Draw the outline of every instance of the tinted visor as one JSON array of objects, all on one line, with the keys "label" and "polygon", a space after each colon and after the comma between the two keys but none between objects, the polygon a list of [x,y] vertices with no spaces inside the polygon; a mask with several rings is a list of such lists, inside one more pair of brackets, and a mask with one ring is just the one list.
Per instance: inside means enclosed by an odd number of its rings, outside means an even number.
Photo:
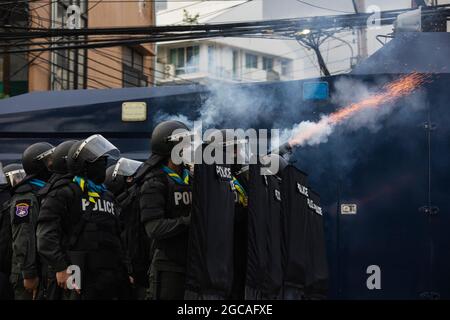
[{"label": "tinted visor", "polygon": [[119,150],[110,142],[101,135],[98,134],[91,136],[82,142],[72,157],[75,159],[81,157],[88,162],[93,162],[100,158],[100,157],[107,156],[111,157],[115,159],[119,158],[120,154]]},{"label": "tinted visor", "polygon": [[44,164],[48,169],[51,167],[53,160],[52,154],[54,153],[55,148],[52,148],[40,154],[33,159],[36,161],[42,161]]},{"label": "tinted visor", "polygon": [[120,176],[129,177],[134,175],[143,163],[144,162],[137,161],[130,159],[124,158],[120,158],[116,164],[112,175],[113,179],[114,179],[118,176]]},{"label": "tinted visor", "polygon": [[5,175],[7,179],[7,183],[12,187],[16,186],[19,183],[25,178],[26,174],[24,170],[23,169],[20,169],[11,171],[5,173]]}]

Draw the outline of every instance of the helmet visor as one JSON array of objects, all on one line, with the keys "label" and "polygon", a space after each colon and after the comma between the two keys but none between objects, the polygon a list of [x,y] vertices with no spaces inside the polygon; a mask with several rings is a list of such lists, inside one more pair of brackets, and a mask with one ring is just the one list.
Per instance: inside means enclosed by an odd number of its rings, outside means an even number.
[{"label": "helmet visor", "polygon": [[88,162],[93,162],[100,158],[100,157],[107,156],[111,157],[115,159],[119,158],[120,154],[119,150],[110,142],[101,135],[97,134],[98,135],[93,135],[83,141],[77,149],[73,155],[73,159],[77,159],[81,156]]},{"label": "helmet visor", "polygon": [[230,158],[230,155],[234,160],[234,164],[248,165],[250,161],[250,149],[248,141],[245,139],[237,139],[233,141],[228,141],[224,143],[225,150],[227,154]]},{"label": "helmet visor", "polygon": [[55,149],[55,147],[54,147],[40,154],[33,159],[36,161],[42,161],[49,170],[52,164],[53,160],[52,154],[54,153]]},{"label": "helmet visor", "polygon": [[8,183],[7,180],[6,176],[3,171],[3,167],[1,163],[0,164],[0,185],[6,185]]},{"label": "helmet visor", "polygon": [[112,175],[113,179],[114,179],[118,176],[120,176],[129,177],[134,175],[143,163],[144,162],[137,161],[130,159],[124,158],[120,158],[116,164]]},{"label": "helmet visor", "polygon": [[25,178],[26,174],[24,170],[23,169],[20,169],[11,171],[5,173],[5,175],[7,179],[8,184],[12,187],[16,186],[19,183]]},{"label": "helmet visor", "polygon": [[176,129],[171,135],[167,137],[167,141],[174,142],[191,141],[195,135],[195,132],[193,131],[189,131],[185,129]]}]

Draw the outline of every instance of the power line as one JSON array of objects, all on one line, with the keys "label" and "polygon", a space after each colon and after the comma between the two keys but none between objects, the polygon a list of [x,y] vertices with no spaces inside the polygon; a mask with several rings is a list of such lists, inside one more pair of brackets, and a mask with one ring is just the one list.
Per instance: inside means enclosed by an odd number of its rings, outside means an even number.
[{"label": "power line", "polygon": [[[305,50],[304,46],[295,50],[280,54],[278,55],[281,56],[282,56],[300,51],[301,50]],[[309,54],[307,54],[301,57],[295,59],[292,61],[296,61],[304,59],[308,57],[311,57],[315,54],[313,53]],[[240,76],[242,76],[254,73],[254,72],[258,72],[260,70],[251,70],[251,71],[244,73]],[[328,50],[333,50],[341,47],[345,45],[341,44],[331,48]],[[244,69],[243,65],[242,67],[238,69],[238,71],[242,71]],[[348,33],[348,30],[347,32],[344,33]]]},{"label": "power line", "polygon": [[[63,67],[58,65],[50,60],[42,57],[38,57],[38,59],[44,62],[51,64],[51,65],[60,67],[64,70],[69,72],[74,73],[74,71]],[[88,77],[88,79],[101,85],[106,88],[110,89],[112,88],[96,79],[102,80],[106,80],[104,79],[96,78],[92,77]],[[38,64],[35,65],[46,71],[48,71],[49,70]],[[74,83],[74,81],[69,79],[68,82]]]},{"label": "power line", "polygon": [[313,7],[328,11],[342,13],[349,14],[353,14],[354,12],[343,11],[341,10],[334,9],[323,7],[316,5],[300,0],[296,0],[297,2]]},{"label": "power line", "polygon": [[[151,67],[146,67],[150,70],[159,73],[163,75],[172,77],[176,79],[178,79],[187,83],[198,85],[200,83],[190,80],[186,79],[176,76],[174,76],[168,73],[163,72],[159,70],[155,69]],[[113,57],[117,59],[122,59],[120,58],[116,56],[112,53],[111,52],[107,54],[100,51],[101,50],[93,49],[95,51],[109,59],[113,61],[114,61],[118,62],[111,57]],[[123,60],[127,60],[122,57]],[[109,49],[104,49],[107,50]]]},{"label": "power line", "polygon": [[[140,78],[133,74],[124,70],[120,70],[109,65],[100,62],[90,58],[86,56],[86,59],[118,72],[124,73],[136,79],[140,80]],[[129,82],[124,79],[120,79],[102,71],[91,67],[88,65],[88,70],[94,71],[114,79],[120,81],[120,86],[122,86],[122,82],[133,85],[135,84]],[[62,57],[68,61],[76,63],[78,62],[76,60],[72,59],[68,56],[65,56],[56,51],[53,53]],[[40,56],[44,51],[41,51],[39,55],[36,56],[22,67],[21,66],[20,71],[24,69],[24,68],[28,66]],[[66,69],[62,66],[51,62],[52,65],[59,67],[65,70],[74,73],[76,72],[74,70]],[[43,43],[31,43],[31,45],[39,45]],[[91,76],[89,79],[95,81]],[[102,86],[107,86],[101,83],[100,83]],[[109,79],[105,81],[110,81]],[[56,42],[60,43],[61,41]],[[80,40],[83,41],[85,40]]]},{"label": "power line", "polygon": [[172,9],[168,10],[164,10],[164,11],[157,14],[157,16],[159,16],[173,12],[180,10],[185,9],[189,7],[194,6],[201,3],[205,2],[205,0],[201,0],[201,1],[196,2],[188,4],[188,5],[177,8]]},{"label": "power line", "polygon": [[[211,12],[203,14],[205,15],[201,15],[197,18],[199,19],[203,19],[212,15],[225,11],[241,6],[253,1],[254,0],[246,0],[245,2],[221,9]],[[178,21],[176,24],[185,22],[184,21],[183,19],[182,21]]]},{"label": "power line", "polygon": [[[90,70],[106,76],[112,79],[117,80],[120,82],[114,84],[121,86],[122,88],[123,82],[134,86],[134,83],[129,82],[124,79],[119,78],[107,73],[87,65],[87,70],[89,71]],[[59,53],[58,51],[54,51],[54,55],[55,54],[65,59],[67,59],[67,61],[77,63],[77,61],[69,57]],[[52,65],[64,69],[64,67],[53,62],[51,62]],[[92,59],[93,58],[86,57],[87,59],[98,63],[102,64],[97,61]],[[137,79],[139,78],[131,74],[127,73],[129,75]],[[109,68],[113,68],[110,66],[105,64],[101,65],[105,66]],[[74,70],[66,69],[64,70],[69,70],[69,72],[75,72]],[[122,72],[122,70],[119,70],[114,68],[115,71],[119,71]],[[101,80],[103,80],[112,82],[112,81],[104,79]],[[95,79],[91,79],[89,80],[93,80]],[[84,57],[84,55],[81,56]]]},{"label": "power line", "polygon": [[[235,36],[244,34],[242,30],[233,30],[235,31],[219,32],[209,32],[201,35],[186,33],[188,34],[183,34],[167,35],[156,37],[145,37],[136,39],[136,38],[121,39],[116,41],[107,41],[101,42],[97,44],[88,43],[83,45],[61,46],[56,47],[52,46],[52,43],[49,43],[49,47],[44,48],[40,48],[22,49],[11,50],[10,53],[14,53],[35,52],[46,51],[78,49],[84,49],[101,48],[119,46],[128,45],[128,46],[141,44],[146,43],[164,42],[184,40],[190,40],[206,38],[227,37]],[[85,41],[89,42],[89,40]]]},{"label": "power line", "polygon": [[[125,3],[156,3],[160,2],[175,3],[180,3],[195,2],[199,3],[202,2],[231,2],[240,1],[238,0],[171,0],[116,0],[100,0],[101,2],[108,3],[120,3],[118,4]],[[1,4],[8,5],[8,4],[29,3],[40,3],[44,2],[48,5],[52,5],[51,4],[60,2],[60,0],[50,0],[52,1],[44,0],[17,0],[15,1],[5,2]],[[260,1],[262,0],[258,0],[256,1]]]}]

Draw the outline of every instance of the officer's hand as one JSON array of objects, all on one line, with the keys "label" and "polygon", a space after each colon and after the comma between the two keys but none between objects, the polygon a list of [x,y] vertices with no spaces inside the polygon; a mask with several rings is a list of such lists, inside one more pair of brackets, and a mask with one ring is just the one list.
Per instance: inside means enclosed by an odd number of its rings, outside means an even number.
[{"label": "officer's hand", "polygon": [[135,281],[133,277],[131,276],[129,276],[129,280],[130,284],[132,284],[133,285]]},{"label": "officer's hand", "polygon": [[69,277],[69,273],[67,273],[67,270],[62,270],[64,271],[57,272],[56,275],[57,282],[58,286],[64,289],[67,289],[67,281]]},{"label": "officer's hand", "polygon": [[37,290],[39,283],[39,278],[37,277],[33,278],[25,279],[24,280],[23,284],[26,291],[34,293],[33,294],[33,300],[34,300],[37,294]]}]

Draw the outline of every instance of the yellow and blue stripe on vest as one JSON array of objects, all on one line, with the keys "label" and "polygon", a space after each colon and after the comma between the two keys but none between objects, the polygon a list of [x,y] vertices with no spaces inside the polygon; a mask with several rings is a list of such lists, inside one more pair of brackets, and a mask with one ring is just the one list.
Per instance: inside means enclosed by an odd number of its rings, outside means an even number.
[{"label": "yellow and blue stripe on vest", "polygon": [[100,198],[100,194],[106,191],[106,187],[102,184],[98,185],[87,179],[78,176],[74,176],[73,182],[77,183],[83,192],[84,192],[86,187],[88,192],[89,200],[90,202],[95,203],[95,198]]},{"label": "yellow and blue stripe on vest", "polygon": [[187,169],[183,169],[183,176],[181,177],[175,172],[173,170],[166,166],[163,166],[162,168],[164,172],[178,184],[183,185],[189,185],[189,172]]},{"label": "yellow and blue stripe on vest", "polygon": [[238,194],[239,202],[242,206],[247,207],[248,205],[248,197],[244,188],[243,187],[235,177],[232,177],[232,183],[235,189],[237,190]]}]

